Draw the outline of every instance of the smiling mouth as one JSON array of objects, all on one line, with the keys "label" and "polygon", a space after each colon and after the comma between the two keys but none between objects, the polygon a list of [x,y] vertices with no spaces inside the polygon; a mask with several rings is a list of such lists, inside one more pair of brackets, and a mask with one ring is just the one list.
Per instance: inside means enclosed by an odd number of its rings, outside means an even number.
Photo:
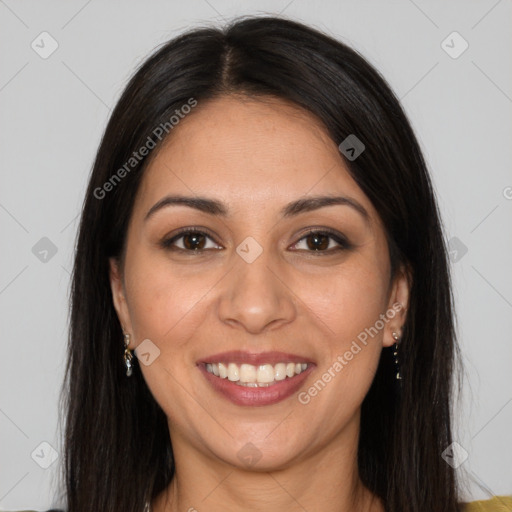
[{"label": "smiling mouth", "polygon": [[281,381],[288,380],[306,371],[308,367],[308,363],[281,362],[274,365],[268,364],[253,365],[244,363],[240,365],[233,363],[205,363],[205,368],[208,373],[220,379],[225,379],[240,386],[255,388],[272,386]]}]

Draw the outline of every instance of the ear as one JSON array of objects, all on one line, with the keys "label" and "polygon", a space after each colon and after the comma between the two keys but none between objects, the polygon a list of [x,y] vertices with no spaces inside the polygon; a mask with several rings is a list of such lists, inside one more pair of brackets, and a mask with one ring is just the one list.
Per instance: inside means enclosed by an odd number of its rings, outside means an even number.
[{"label": "ear", "polygon": [[109,259],[110,270],[109,275],[112,294],[114,307],[117,313],[118,318],[124,333],[132,334],[133,332],[127,303],[125,293],[123,278],[118,260],[114,258]]},{"label": "ear", "polygon": [[412,282],[412,274],[409,268],[402,264],[397,271],[392,283],[387,309],[385,314],[388,319],[385,329],[383,339],[383,347],[389,347],[398,342],[393,338],[393,332],[401,338],[403,330],[403,326],[405,322],[409,305],[409,299],[410,289]]}]

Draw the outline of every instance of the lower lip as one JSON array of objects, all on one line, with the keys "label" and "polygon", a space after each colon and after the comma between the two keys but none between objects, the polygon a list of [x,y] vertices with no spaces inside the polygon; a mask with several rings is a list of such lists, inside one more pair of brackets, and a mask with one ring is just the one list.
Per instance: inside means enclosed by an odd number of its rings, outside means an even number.
[{"label": "lower lip", "polygon": [[239,385],[226,378],[217,377],[206,370],[205,364],[198,364],[199,368],[213,388],[236,405],[255,406],[261,406],[274,404],[282,401],[294,394],[300,387],[311,371],[314,365],[310,364],[307,369],[291,378],[286,378],[271,385],[266,387],[251,387]]}]

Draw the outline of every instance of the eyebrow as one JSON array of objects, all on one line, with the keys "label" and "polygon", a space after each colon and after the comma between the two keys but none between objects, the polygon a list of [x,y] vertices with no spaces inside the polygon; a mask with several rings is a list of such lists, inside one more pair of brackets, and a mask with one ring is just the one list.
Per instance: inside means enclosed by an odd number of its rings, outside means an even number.
[{"label": "eyebrow", "polygon": [[[335,205],[341,205],[348,206],[359,213],[367,223],[370,223],[370,217],[367,211],[359,202],[352,198],[343,196],[314,196],[296,200],[286,205],[280,212],[281,216],[285,218],[296,216],[302,213],[313,211],[325,207]],[[221,202],[217,200],[205,197],[192,197],[176,195],[170,195],[163,198],[150,208],[144,219],[145,222],[158,211],[167,207],[181,205],[196,209],[207,214],[225,217],[229,216],[229,209]]]}]

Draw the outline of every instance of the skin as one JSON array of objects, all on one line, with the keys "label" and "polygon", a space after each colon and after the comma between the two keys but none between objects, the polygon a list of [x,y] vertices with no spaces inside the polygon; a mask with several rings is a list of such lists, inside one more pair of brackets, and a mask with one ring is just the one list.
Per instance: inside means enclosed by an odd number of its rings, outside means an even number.
[{"label": "skin", "polygon": [[[401,269],[392,280],[385,232],[376,210],[349,174],[337,146],[314,116],[285,101],[267,98],[263,101],[236,96],[226,96],[202,103],[176,127],[149,166],[140,185],[128,231],[123,265],[112,258],[110,275],[114,304],[124,332],[131,334],[131,350],[148,338],[161,352],[151,364],[139,364],[151,392],[167,416],[176,464],[176,476],[166,490],[151,504],[153,512],[198,510],[219,511],[384,511],[382,503],[361,484],[356,466],[361,404],[374,378],[382,348],[393,345],[392,331],[400,333],[406,313],[410,281]],[[276,404],[261,407],[237,406],[215,392],[195,365],[198,359],[219,352],[238,349],[254,352],[276,350],[302,355],[317,365],[299,390],[308,390],[365,329],[370,327],[397,302],[403,307],[307,405],[299,402],[296,394]],[[291,201],[318,195],[344,195],[357,201],[368,213],[368,222],[354,207],[335,205],[281,219],[280,210]],[[169,194],[210,197],[224,202],[230,214],[223,218],[181,205],[162,208],[145,221],[144,217],[153,205]],[[212,236],[198,239],[203,252],[193,255],[193,239],[176,239],[174,251],[159,244],[184,226],[208,229]],[[305,231],[310,227],[335,229],[349,240],[351,248],[334,251],[339,245],[333,238],[320,239],[321,250]],[[248,264],[235,250],[247,236],[253,237],[264,250],[256,260]],[[249,467],[236,454],[249,442],[262,457]]]}]

